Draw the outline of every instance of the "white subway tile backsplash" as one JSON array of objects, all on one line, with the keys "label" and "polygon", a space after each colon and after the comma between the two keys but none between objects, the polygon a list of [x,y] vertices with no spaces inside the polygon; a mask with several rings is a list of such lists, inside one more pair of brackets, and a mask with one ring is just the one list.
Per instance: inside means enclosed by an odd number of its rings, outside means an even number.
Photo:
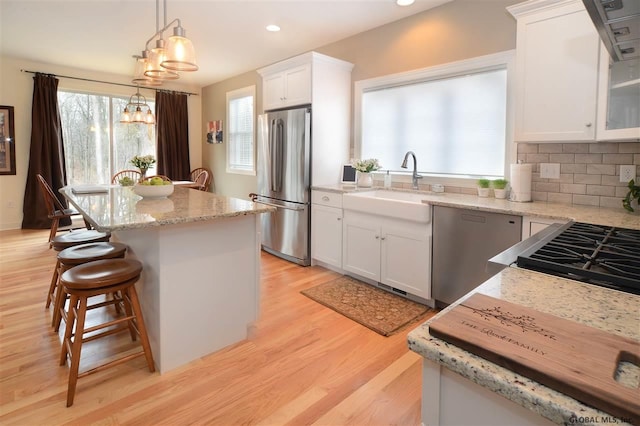
[{"label": "white subway tile backsplash", "polygon": [[573,175],[574,179],[574,183],[596,184],[601,184],[601,176],[600,174],[596,175],[592,174],[593,175],[587,174],[575,174]]},{"label": "white subway tile backsplash", "polygon": [[604,143],[600,143],[590,144],[589,147],[589,153],[618,153],[619,151],[618,145],[621,145],[618,143]]},{"label": "white subway tile backsplash", "polygon": [[589,151],[589,145],[591,144],[581,143],[569,143],[567,144],[563,144],[563,152],[568,153],[588,153]]},{"label": "white subway tile backsplash", "polygon": [[[535,144],[518,144],[518,159],[532,164],[534,169],[532,189],[532,198],[536,201],[545,201],[566,204],[576,204],[614,208],[621,208],[621,201],[628,191],[626,182],[619,182],[619,166],[623,164],[633,164],[639,167],[637,174],[640,178],[640,142],[624,143],[599,142],[591,144],[585,143]],[[560,163],[561,174],[559,179],[543,179],[539,177],[539,163]]]},{"label": "white subway tile backsplash", "polygon": [[588,165],[586,164],[581,164],[570,163],[566,164],[561,164],[561,173],[587,173],[587,169]]},{"label": "white subway tile backsplash", "polygon": [[626,153],[624,154],[603,154],[603,159],[602,163],[607,164],[630,164],[633,160],[633,155],[630,153]]},{"label": "white subway tile backsplash", "polygon": [[603,162],[602,158],[603,154],[575,154],[575,162],[577,163],[588,164],[601,163]]},{"label": "white subway tile backsplash", "polygon": [[555,154],[555,153],[549,155],[549,162],[554,163],[574,163],[575,161],[575,154],[569,153],[563,153]]},{"label": "white subway tile backsplash", "polygon": [[586,184],[560,184],[560,192],[564,193],[579,194],[586,194]]},{"label": "white subway tile backsplash", "polygon": [[586,173],[594,175],[616,175],[616,166],[612,164],[587,164],[586,167]]},{"label": "white subway tile backsplash", "polygon": [[574,194],[573,197],[573,204],[592,206],[599,206],[600,199],[601,198],[597,196],[585,195],[580,195]]},{"label": "white subway tile backsplash", "polygon": [[587,195],[608,196],[614,196],[615,194],[615,187],[611,186],[593,185],[587,185]]}]

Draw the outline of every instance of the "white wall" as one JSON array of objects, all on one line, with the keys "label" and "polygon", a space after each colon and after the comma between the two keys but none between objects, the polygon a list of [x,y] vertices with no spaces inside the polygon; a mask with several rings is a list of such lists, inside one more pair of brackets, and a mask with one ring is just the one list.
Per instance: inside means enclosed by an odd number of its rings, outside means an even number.
[{"label": "white wall", "polygon": [[[12,57],[0,56],[0,105],[14,106],[14,113],[17,175],[0,175],[0,230],[21,228],[24,195],[30,148],[31,126],[31,109],[33,89],[33,74],[21,72],[21,69],[33,71],[127,84],[130,84],[131,76],[125,76],[94,72],[42,63],[27,61]],[[201,140],[203,133],[202,127],[201,96],[189,96],[188,102],[189,116],[189,144],[191,168],[199,167],[202,163],[202,149]],[[135,88],[82,81],[64,78],[59,78],[59,88],[63,89],[129,96],[135,93]],[[178,84],[168,84],[163,88],[200,94],[200,88],[196,87],[182,86]],[[149,98],[154,98],[153,90],[141,89],[141,93]]]}]

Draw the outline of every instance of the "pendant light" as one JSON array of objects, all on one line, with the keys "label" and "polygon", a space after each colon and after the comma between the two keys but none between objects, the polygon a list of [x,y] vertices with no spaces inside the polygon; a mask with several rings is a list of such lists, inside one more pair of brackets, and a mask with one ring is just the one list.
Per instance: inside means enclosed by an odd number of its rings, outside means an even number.
[{"label": "pendant light", "polygon": [[132,80],[133,84],[140,86],[154,87],[163,85],[161,80],[160,80],[149,77],[144,74],[146,70],[146,60],[140,56],[134,55],[135,61],[136,59],[134,70],[134,76]]},{"label": "pendant light", "polygon": [[195,61],[195,51],[192,43],[185,35],[185,31],[178,19],[178,25],[173,30],[173,35],[168,40],[165,50],[165,55],[164,59],[160,64],[163,68],[176,71],[186,71],[190,72],[197,71],[198,67]]},{"label": "pendant light", "polygon": [[[163,16],[165,25],[160,29],[159,8],[159,0],[156,0],[156,31],[147,41],[141,59],[144,64],[144,77],[162,82],[164,80],[175,80],[179,78],[178,71],[192,72],[198,70],[195,58],[195,50],[191,41],[186,36],[186,32],[179,19],[175,19],[167,25],[166,0],[163,0],[164,10]],[[172,24],[177,24],[173,29],[173,34],[166,43],[163,37],[163,33],[170,28]],[[155,47],[150,50],[150,43],[155,40]]]},{"label": "pendant light", "polygon": [[127,124],[134,123],[155,124],[155,118],[149,106],[146,101],[146,99],[140,92],[138,86],[136,93],[130,97],[128,104],[124,107],[123,113],[119,122]]}]

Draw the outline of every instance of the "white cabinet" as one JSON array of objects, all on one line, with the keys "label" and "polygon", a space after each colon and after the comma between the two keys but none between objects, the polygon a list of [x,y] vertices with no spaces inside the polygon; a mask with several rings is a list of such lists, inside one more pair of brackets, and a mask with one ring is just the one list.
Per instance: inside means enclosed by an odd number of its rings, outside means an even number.
[{"label": "white cabinet", "polygon": [[553,224],[558,223],[562,224],[567,223],[567,220],[559,219],[551,219],[535,217],[528,216],[524,216],[522,224],[522,240],[526,239]]},{"label": "white cabinet", "polygon": [[289,69],[271,74],[265,76],[263,80],[263,109],[267,110],[299,105],[311,104],[311,64],[305,64],[300,66],[295,66]]},{"label": "white cabinet", "polygon": [[343,164],[347,163],[349,158],[351,129],[351,71],[354,64],[314,52],[309,52],[257,70],[262,78],[262,111],[311,103],[311,124],[312,144],[311,185],[315,186],[339,184]]},{"label": "white cabinet", "polygon": [[343,270],[425,299],[431,299],[431,224],[423,224],[345,210],[343,229]]},{"label": "white cabinet", "polygon": [[342,194],[322,191],[312,191],[311,228],[311,254],[313,263],[317,265],[319,261],[323,266],[334,267],[333,269],[341,270],[342,266],[342,234],[343,230],[342,221]]},{"label": "white cabinet", "polygon": [[640,59],[631,59],[619,62],[612,62],[607,49],[602,46],[601,50],[600,63],[599,98],[597,116],[597,139],[612,141],[637,141],[640,137]]},{"label": "white cabinet", "polygon": [[580,0],[534,0],[508,7],[509,12],[517,19],[515,110],[515,141],[521,142],[570,141],[596,141],[596,116],[600,38],[588,14]]}]

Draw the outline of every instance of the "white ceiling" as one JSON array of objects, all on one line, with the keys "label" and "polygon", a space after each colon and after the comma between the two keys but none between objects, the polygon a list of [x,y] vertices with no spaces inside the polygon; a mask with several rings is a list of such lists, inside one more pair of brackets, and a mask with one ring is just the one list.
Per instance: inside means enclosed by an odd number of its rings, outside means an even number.
[{"label": "white ceiling", "polygon": [[[194,73],[182,73],[180,81],[184,83],[205,86],[319,47],[426,10],[452,0],[418,0],[409,7],[399,7],[392,0],[167,0],[167,23],[178,17],[194,45],[200,70]],[[0,54],[41,62],[125,75],[133,75],[134,60],[131,55],[140,54],[149,38],[154,34],[156,26],[156,0],[0,0]],[[268,33],[264,27],[274,22],[283,29],[277,33]],[[160,0],[160,13],[164,7]]]}]

